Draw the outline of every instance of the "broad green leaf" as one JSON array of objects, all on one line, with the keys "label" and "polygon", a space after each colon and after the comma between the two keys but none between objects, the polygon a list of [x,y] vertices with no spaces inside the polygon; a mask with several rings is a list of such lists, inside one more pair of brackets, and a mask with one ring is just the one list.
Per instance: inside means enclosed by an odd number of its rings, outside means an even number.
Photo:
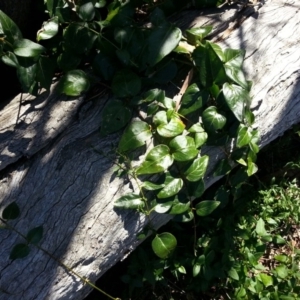
[{"label": "broad green leaf", "polygon": [[245,50],[237,49],[230,49],[228,48],[224,50],[224,55],[225,63],[228,67],[229,66],[233,67],[241,70],[245,55]]},{"label": "broad green leaf", "polygon": [[179,117],[173,116],[170,121],[166,124],[162,124],[157,127],[157,131],[160,136],[169,138],[170,137],[174,137],[180,134],[184,131],[185,127],[185,125]]},{"label": "broad green leaf", "polygon": [[77,69],[79,70],[73,70],[68,72],[62,77],[61,78],[57,86],[58,91],[65,94],[69,96],[78,96],[82,93],[87,91],[89,89],[90,85],[88,77],[84,71]]},{"label": "broad green leaf", "polygon": [[193,267],[193,277],[195,277],[200,273],[201,269],[201,265],[197,264],[196,263]]},{"label": "broad green leaf", "polygon": [[286,244],[286,240],[282,237],[280,235],[276,235],[275,237],[274,235],[273,241],[274,243],[279,244]]},{"label": "broad green leaf", "polygon": [[17,75],[22,87],[23,92],[34,94],[34,91],[37,90],[36,76],[37,74],[37,64],[31,61],[27,58],[24,59],[28,61],[22,65],[19,65],[17,69]]},{"label": "broad green leaf", "polygon": [[170,233],[167,232],[156,235],[152,242],[152,248],[155,254],[159,257],[163,259],[166,259],[173,251],[175,249],[177,245],[177,241],[174,235],[173,235]]},{"label": "broad green leaf", "polygon": [[4,12],[0,10],[0,33],[2,33],[5,35],[5,39],[12,45],[17,41],[21,40],[22,38],[22,34],[19,28],[18,27],[11,18],[8,17]]},{"label": "broad green leaf", "polygon": [[180,135],[182,136],[178,136],[171,140],[170,144],[169,145],[172,151],[172,155],[176,161],[187,161],[192,159],[197,156],[199,152],[195,145],[194,139],[188,136],[184,136]]},{"label": "broad green leaf", "polygon": [[238,121],[243,122],[244,116],[245,106],[248,106],[250,103],[250,98],[249,94],[246,90],[239,86],[234,84],[225,83],[223,86],[223,93],[228,106],[231,110],[237,119]]},{"label": "broad green leaf", "polygon": [[268,234],[266,231],[265,227],[265,223],[263,219],[261,218],[257,221],[256,228],[256,232],[260,237],[265,236],[269,235]]},{"label": "broad green leaf", "polygon": [[88,22],[89,21],[93,20],[93,19],[95,15],[95,10],[94,5],[92,1],[88,2],[87,2],[79,7],[78,12],[79,17],[84,21]]},{"label": "broad green leaf", "polygon": [[180,115],[184,115],[185,116],[202,108],[203,104],[206,103],[209,97],[209,93],[205,90],[201,91],[200,90],[196,83],[194,83],[188,87],[181,100],[181,105],[179,111],[178,111]]},{"label": "broad green leaf", "polygon": [[226,63],[224,66],[226,74],[228,77],[230,79],[241,86],[243,88],[247,90],[248,88],[248,82],[247,82],[243,72],[241,69],[233,67],[234,66],[228,66]]},{"label": "broad green leaf", "polygon": [[184,174],[185,174],[187,180],[194,182],[199,180],[203,178],[207,168],[209,160],[209,157],[206,155],[195,159],[192,164]]},{"label": "broad green leaf", "polygon": [[187,198],[184,194],[179,194],[179,195],[175,197],[175,199],[171,202],[173,202],[172,205],[171,210],[167,213],[173,215],[178,215],[182,214],[186,212],[190,209],[190,203]]},{"label": "broad green leaf", "polygon": [[215,131],[221,129],[225,126],[226,122],[226,117],[221,114],[218,112],[216,107],[215,106],[211,106],[206,109],[205,110],[202,115],[202,119],[205,129],[209,130],[210,131]]},{"label": "broad green leaf", "polygon": [[143,57],[146,64],[153,66],[163,59],[167,55],[175,49],[181,39],[182,34],[180,29],[171,25],[168,26],[154,27],[150,34],[145,42],[145,51]]},{"label": "broad green leaf", "polygon": [[30,250],[29,246],[23,243],[19,243],[21,244],[16,244],[11,251],[10,254],[9,258],[12,260],[18,259],[19,258],[23,258],[27,256],[30,252]]},{"label": "broad green leaf", "polygon": [[202,216],[206,216],[212,213],[220,204],[220,202],[218,201],[209,200],[206,200],[202,201],[195,206],[197,215]]},{"label": "broad green leaf", "polygon": [[262,273],[260,273],[259,276],[260,280],[261,280],[265,287],[272,286],[273,284],[273,278],[270,276],[266,274]]},{"label": "broad green leaf", "polygon": [[59,25],[59,21],[57,16],[54,17],[43,23],[42,27],[37,33],[37,41],[49,39],[56,35],[58,33]]},{"label": "broad green leaf", "polygon": [[147,181],[143,181],[142,185],[142,189],[143,188],[147,190],[152,191],[160,189],[164,187],[164,184],[155,184],[151,182]]},{"label": "broad green leaf", "polygon": [[161,110],[157,112],[153,117],[153,123],[157,126],[164,125],[168,124],[168,120],[166,111]]},{"label": "broad green leaf", "polygon": [[204,193],[205,189],[205,187],[203,179],[200,180],[196,182],[187,182],[187,187],[188,193],[190,197],[193,197],[193,199],[198,198]]},{"label": "broad green leaf", "polygon": [[224,53],[222,49],[219,45],[214,43],[210,43],[210,45],[214,51],[218,56],[223,63],[225,61],[225,57]]},{"label": "broad green leaf", "polygon": [[64,31],[63,38],[64,36],[64,46],[67,51],[68,52],[72,52],[75,54],[81,55],[84,54],[88,54],[89,52],[92,48],[96,39],[97,39],[98,35],[93,32],[88,28],[84,27],[82,24],[76,23],[71,23]]},{"label": "broad green leaf", "polygon": [[247,125],[249,126],[253,125],[254,121],[255,121],[255,117],[252,111],[247,107],[245,107],[245,116],[244,114],[245,120]]},{"label": "broad green leaf", "polygon": [[154,101],[163,102],[165,98],[165,91],[160,89],[152,89],[150,90],[149,90],[143,94],[142,98],[140,103],[149,103]]},{"label": "broad green leaf", "polygon": [[115,201],[114,206],[119,208],[134,209],[143,207],[145,204],[143,200],[140,196],[136,194],[130,193],[119,198]]},{"label": "broad green leaf", "polygon": [[92,65],[93,69],[97,74],[101,76],[106,80],[111,80],[116,72],[118,68],[118,67],[115,60],[114,61],[113,57],[107,55],[100,52],[94,58]]},{"label": "broad green leaf", "polygon": [[158,213],[163,213],[163,214],[167,212],[171,209],[173,202],[174,201],[167,201],[169,202],[159,203],[154,207],[154,210]]},{"label": "broad green leaf", "polygon": [[68,51],[69,52],[64,51],[59,55],[57,59],[57,63],[60,69],[61,69],[65,72],[67,72],[73,70],[79,65],[81,61],[81,57],[77,55],[72,52]]},{"label": "broad green leaf", "polygon": [[249,128],[241,123],[238,129],[238,132],[236,144],[237,147],[240,148],[244,146],[248,145],[251,140],[252,136],[250,128]]},{"label": "broad green leaf", "polygon": [[4,54],[6,55],[1,56],[1,58],[2,62],[11,67],[13,67],[17,68],[19,65],[18,59],[17,58],[14,53],[8,51]]},{"label": "broad green leaf", "polygon": [[229,173],[230,172],[232,168],[228,161],[228,159],[221,159],[217,164],[213,175],[216,176],[222,176]]},{"label": "broad green leaf", "polygon": [[239,280],[239,276],[237,272],[234,268],[231,268],[228,272],[228,276],[233,279],[238,281]]},{"label": "broad green leaf", "polygon": [[125,126],[130,120],[132,115],[132,111],[126,106],[125,106],[123,101],[117,100],[110,100],[105,107],[102,113],[101,128],[100,133],[105,136],[109,134],[113,133],[119,130]]},{"label": "broad green leaf", "polygon": [[206,142],[208,138],[208,134],[205,132],[201,132],[203,133],[196,133],[195,136],[195,147],[198,148],[202,146]]},{"label": "broad green leaf", "polygon": [[278,254],[280,255],[276,255],[275,254],[274,259],[280,262],[284,262],[282,263],[288,262],[289,258],[289,257],[283,254]]},{"label": "broad green leaf", "polygon": [[55,69],[55,65],[51,59],[50,58],[41,56],[38,61],[37,64],[37,76],[36,78],[39,83],[40,87],[42,87],[48,90],[49,90],[52,82],[52,77],[53,79]]},{"label": "broad green leaf", "polygon": [[171,155],[170,154],[170,149],[165,145],[159,145],[150,150],[150,151],[147,155],[144,162],[137,168],[136,173],[137,175],[150,174],[158,173],[166,171],[173,163],[173,159]]},{"label": "broad green leaf", "polygon": [[29,244],[30,243],[35,245],[38,244],[40,242],[43,236],[43,226],[39,226],[39,227],[34,228],[29,231],[26,237],[26,238]]},{"label": "broad green leaf", "polygon": [[249,177],[256,173],[258,170],[258,168],[256,164],[250,160],[248,158],[247,163],[247,173]]},{"label": "broad green leaf", "polygon": [[20,214],[20,210],[16,202],[12,202],[3,210],[2,214],[2,218],[8,220],[12,219],[16,219]]},{"label": "broad green leaf", "polygon": [[274,271],[277,273],[278,277],[282,278],[283,279],[287,277],[289,273],[289,272],[288,268],[284,265],[280,265],[276,267]]},{"label": "broad green leaf", "polygon": [[186,36],[189,43],[194,45],[198,45],[212,30],[213,26],[212,26],[208,25],[210,26],[205,26],[197,28],[193,28],[185,31]]},{"label": "broad green leaf", "polygon": [[157,196],[159,199],[166,198],[170,197],[177,194],[182,188],[183,186],[183,180],[180,178],[174,178],[172,181],[165,185],[163,189],[159,192]]},{"label": "broad green leaf", "polygon": [[150,126],[146,122],[138,121],[134,121],[126,128],[119,143],[118,149],[120,152],[124,152],[130,150],[132,150],[144,145],[152,136],[152,134]]},{"label": "broad green leaf", "polygon": [[195,123],[197,124],[193,124],[188,130],[188,132],[195,133],[201,133],[205,132],[203,128],[200,123]]},{"label": "broad green leaf", "polygon": [[14,48],[14,52],[17,56],[26,57],[36,57],[46,50],[42,45],[35,43],[27,39],[20,39],[15,42],[13,46]]},{"label": "broad green leaf", "polygon": [[129,97],[137,95],[140,91],[141,87],[141,80],[139,76],[130,70],[128,69],[122,69],[115,74],[112,81],[112,90],[114,94],[118,97]]},{"label": "broad green leaf", "polygon": [[176,222],[180,222],[184,223],[192,221],[194,217],[194,213],[193,212],[189,207],[188,210],[183,213],[177,214],[176,214],[172,220]]}]

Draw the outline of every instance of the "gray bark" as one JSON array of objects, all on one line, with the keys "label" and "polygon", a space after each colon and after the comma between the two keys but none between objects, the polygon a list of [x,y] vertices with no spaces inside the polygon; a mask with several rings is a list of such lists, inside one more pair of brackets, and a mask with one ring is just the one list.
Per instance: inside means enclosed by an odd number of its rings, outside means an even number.
[{"label": "gray bark", "polygon": [[[123,258],[139,244],[135,236],[147,223],[144,217],[130,211],[113,209],[113,201],[130,189],[131,185],[113,176],[112,168],[114,156],[100,156],[92,148],[100,149],[107,154],[118,141],[119,133],[100,139],[98,131],[100,125],[102,109],[109,97],[105,92],[93,100],[82,98],[75,100],[63,99],[52,90],[50,94],[34,99],[29,97],[22,105],[18,120],[19,96],[11,102],[0,113],[0,191],[1,209],[15,200],[21,209],[21,217],[9,223],[24,234],[33,227],[44,225],[44,235],[41,246],[58,259],[93,282],[118,261]],[[266,145],[300,120],[300,57],[299,53],[300,39],[298,32],[300,31],[300,4],[295,1],[274,0],[268,2],[256,12],[250,8],[240,13],[231,9],[235,18],[227,17],[230,22],[222,22],[223,13],[210,17],[216,22],[221,19],[223,28],[215,31],[214,39],[226,38],[218,42],[223,46],[246,49],[245,71],[254,83],[252,92],[253,108],[261,135],[261,146]],[[40,250],[33,248],[29,256],[22,260],[10,261],[8,257],[13,245],[23,241],[18,235],[7,230],[0,230],[0,290],[8,292],[0,294],[0,299],[18,300],[43,299],[81,299],[88,294],[90,288],[73,275],[69,273],[54,260]],[[222,155],[218,149],[208,148],[207,152],[212,159],[206,179],[207,187],[218,179],[212,176],[213,165]],[[192,12],[184,15],[184,26],[203,25],[206,21],[205,17],[194,20]],[[152,221],[157,228],[169,220],[169,216],[159,215],[152,215]],[[243,14],[247,17],[241,25],[231,23]]]}]

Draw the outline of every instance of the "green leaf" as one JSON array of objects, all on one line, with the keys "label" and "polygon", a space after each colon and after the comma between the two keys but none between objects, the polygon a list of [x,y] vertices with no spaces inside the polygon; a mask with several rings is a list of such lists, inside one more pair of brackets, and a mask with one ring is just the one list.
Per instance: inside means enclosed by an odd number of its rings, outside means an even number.
[{"label": "green leaf", "polygon": [[13,67],[17,68],[19,65],[18,59],[17,58],[14,53],[8,51],[4,53],[6,54],[2,56],[1,57],[2,62],[11,67]]},{"label": "green leaf", "polygon": [[194,142],[193,138],[192,138],[188,136],[184,136],[180,135],[182,136],[178,136],[171,140],[169,145],[172,151],[172,155],[176,161],[187,161],[192,159],[197,156],[199,152],[195,146],[195,142]]},{"label": "green leaf", "polygon": [[141,100],[139,104],[145,103],[149,103],[154,101],[163,102],[165,98],[165,91],[160,89],[151,89],[144,93]]},{"label": "green leaf", "polygon": [[203,178],[207,168],[209,160],[209,157],[206,155],[195,159],[192,164],[184,174],[185,174],[187,180],[194,182],[199,180]]},{"label": "green leaf", "polygon": [[197,45],[212,31],[213,27],[213,26],[208,25],[210,26],[205,26],[197,28],[193,28],[185,31],[186,36],[189,43],[193,45]]},{"label": "green leaf", "polygon": [[256,230],[255,228],[257,234],[262,237],[262,236],[266,236],[269,234],[266,231],[265,227],[265,223],[263,219],[261,217],[257,222],[256,226]]},{"label": "green leaf", "polygon": [[159,213],[163,214],[167,212],[171,209],[173,202],[174,201],[167,201],[169,202],[159,203],[154,207],[154,210],[158,213]]},{"label": "green leaf", "polygon": [[287,277],[289,273],[289,272],[288,268],[284,265],[280,265],[276,267],[274,271],[277,273],[278,277],[282,278],[283,279]]},{"label": "green leaf", "polygon": [[2,214],[2,218],[8,220],[12,219],[16,219],[20,214],[20,210],[16,202],[12,202],[3,210]]},{"label": "green leaf", "polygon": [[13,46],[14,46],[14,52],[17,56],[26,57],[34,57],[38,56],[47,49],[44,48],[44,47],[39,44],[33,42],[27,39],[20,39],[15,42]]},{"label": "green leaf", "polygon": [[159,192],[157,196],[159,199],[171,197],[171,196],[175,195],[182,189],[183,185],[183,180],[180,178],[174,178],[174,179],[164,186],[164,188]]},{"label": "green leaf", "polygon": [[195,123],[197,124],[193,124],[188,130],[188,132],[195,133],[201,133],[205,132],[203,128],[200,123]]},{"label": "green leaf", "polygon": [[119,143],[118,149],[120,152],[124,152],[130,150],[132,150],[144,145],[152,136],[151,127],[146,122],[138,121],[134,121],[126,128]]},{"label": "green leaf", "polygon": [[69,51],[67,52],[64,51],[59,55],[57,59],[57,63],[60,69],[61,69],[65,72],[67,72],[73,70],[80,64],[81,60],[81,58],[77,55],[76,55],[72,52]]},{"label": "green leaf", "polygon": [[177,245],[177,241],[175,237],[170,233],[167,232],[156,235],[152,242],[152,248],[154,252],[159,258],[166,259],[173,251],[175,249]]},{"label": "green leaf", "polygon": [[23,92],[34,94],[34,92],[37,88],[36,78],[37,70],[37,64],[29,59],[28,58],[24,58],[25,62],[21,65],[18,66],[17,71],[17,75],[22,87]]},{"label": "green leaf", "polygon": [[286,244],[286,240],[282,237],[280,235],[276,235],[275,237],[274,235],[273,241],[274,243],[279,244]]},{"label": "green leaf", "polygon": [[242,70],[237,68],[231,67],[233,66],[228,66],[226,63],[224,66],[226,74],[228,77],[230,79],[241,86],[242,87],[247,90],[248,88],[248,83],[246,79]]},{"label": "green leaf", "polygon": [[114,206],[119,208],[134,209],[140,208],[144,206],[145,204],[143,200],[140,196],[136,194],[130,193],[119,198],[115,201]]},{"label": "green leaf", "polygon": [[47,57],[45,57],[41,56],[38,61],[37,64],[37,74],[36,78],[39,83],[40,83],[40,87],[42,87],[48,90],[49,90],[52,82],[52,77],[53,79],[55,69],[55,65],[52,60]]},{"label": "green leaf", "polygon": [[36,245],[40,242],[43,236],[43,226],[39,226],[39,227],[34,228],[29,231],[26,237],[26,238],[29,244],[30,243]]},{"label": "green leaf", "polygon": [[247,163],[247,174],[249,177],[256,173],[258,170],[258,168],[256,164],[250,160],[248,158]]},{"label": "green leaf", "polygon": [[251,140],[252,136],[250,128],[242,124],[241,123],[238,129],[238,132],[236,144],[238,148],[240,148],[249,144]]},{"label": "green leaf", "polygon": [[95,11],[94,6],[92,1],[90,2],[88,2],[80,6],[78,10],[78,14],[79,16],[82,20],[87,22],[93,20],[93,19],[95,15]]},{"label": "green leaf", "polygon": [[164,187],[164,184],[155,184],[151,182],[147,181],[144,181],[142,185],[142,189],[143,188],[147,190],[152,191],[160,189]]},{"label": "green leaf", "polygon": [[246,90],[239,86],[233,84],[225,83],[223,86],[223,93],[227,104],[230,109],[233,113],[237,119],[238,121],[243,122],[245,109],[245,106],[250,104],[250,98],[249,94]]},{"label": "green leaf", "polygon": [[[171,210],[167,213],[173,215],[178,215],[182,214],[186,212],[190,209],[190,203],[187,197],[183,194],[178,194],[180,195],[176,196],[172,202],[172,205]],[[186,218],[190,217],[191,216],[186,216]]]},{"label": "green leaf", "polygon": [[57,16],[54,17],[43,23],[42,27],[37,33],[37,41],[49,39],[53,37],[58,33],[59,27],[59,21]]},{"label": "green leaf", "polygon": [[170,154],[170,149],[165,145],[159,145],[150,150],[141,166],[137,168],[136,173],[137,175],[150,174],[158,173],[166,171],[173,163],[173,159],[171,155]]},{"label": "green leaf", "polygon": [[206,200],[202,201],[195,206],[197,215],[202,216],[206,216],[212,213],[220,204],[220,202],[218,201],[209,200]]},{"label": "green leaf", "polygon": [[65,94],[69,96],[78,96],[82,93],[87,91],[89,89],[90,85],[89,80],[85,72],[81,70],[77,69],[79,70],[73,70],[66,73],[60,80],[57,86],[58,91]]},{"label": "green leaf", "polygon": [[182,133],[185,128],[185,125],[179,117],[173,116],[167,124],[161,124],[157,127],[157,131],[160,136],[170,138],[168,137],[173,137],[178,135]]},{"label": "green leaf", "polygon": [[195,144],[196,148],[198,148],[205,144],[205,142],[206,142],[208,138],[208,134],[205,132],[201,132],[203,133],[196,133],[195,136]]},{"label": "green leaf", "polygon": [[227,174],[231,171],[232,168],[228,161],[228,159],[223,159],[221,160],[217,163],[217,164],[213,175],[216,176],[221,176]]},{"label": "green leaf", "polygon": [[131,119],[132,113],[130,109],[126,106],[125,106],[123,101],[117,100],[110,100],[107,104],[103,110],[102,114],[101,127],[101,131],[100,131],[103,136],[113,133],[119,130],[125,126]]},{"label": "green leaf", "polygon": [[19,28],[18,27],[11,18],[8,17],[4,12],[0,10],[0,34],[2,31],[5,36],[5,39],[11,44],[15,44],[13,43],[22,39],[22,34]]},{"label": "green leaf", "polygon": [[288,263],[289,257],[287,256],[282,254],[282,256],[280,253],[279,255],[275,255],[274,258],[276,260],[280,262],[286,263],[287,261]]},{"label": "green leaf", "polygon": [[179,110],[179,114],[185,116],[193,112],[197,111],[201,108],[202,108],[203,104],[206,103],[209,97],[209,93],[205,90],[201,91],[196,83],[194,83],[188,87],[181,100],[181,105]]},{"label": "green leaf", "polygon": [[[176,222],[180,222],[184,223],[192,221],[194,217],[194,215],[193,211],[189,208],[188,209],[184,211],[179,214],[175,214],[174,218],[172,220]],[[177,205],[175,207],[177,212]],[[173,206],[172,209],[173,211]]]},{"label": "green leaf", "polygon": [[237,49],[230,49],[228,48],[224,50],[224,61],[227,66],[230,66],[234,68],[241,69],[244,60],[245,54],[245,50]]},{"label": "green leaf", "polygon": [[150,34],[145,42],[145,51],[143,57],[145,64],[153,66],[163,59],[167,55],[175,49],[181,39],[182,34],[180,29],[171,25],[165,26],[158,27],[154,27]]},{"label": "green leaf", "polygon": [[219,45],[214,43],[210,43],[210,45],[214,51],[218,56],[223,63],[225,61],[225,57],[224,53],[222,49]]},{"label": "green leaf", "polygon": [[12,260],[18,259],[19,258],[23,258],[27,256],[30,252],[30,249],[28,245],[21,243],[20,244],[16,244],[11,251],[10,254],[9,258]]},{"label": "green leaf", "polygon": [[204,192],[205,191],[205,187],[203,179],[200,180],[196,182],[187,182],[187,188],[189,195],[195,199],[195,198],[199,198]]},{"label": "green leaf", "polygon": [[93,69],[97,74],[101,76],[106,80],[111,80],[116,72],[118,68],[116,62],[113,57],[107,55],[100,52],[95,57],[92,65]]},{"label": "green leaf", "polygon": [[211,106],[206,109],[205,110],[202,115],[202,119],[205,129],[207,129],[209,131],[215,131],[221,129],[225,126],[226,122],[226,117],[219,113],[218,112],[216,107],[215,106]]},{"label": "green leaf", "polygon": [[238,281],[239,280],[239,276],[237,272],[234,268],[231,268],[228,272],[228,276],[233,279]]},{"label": "green leaf", "polygon": [[273,278],[270,276],[266,274],[262,273],[260,273],[259,276],[260,280],[261,280],[265,287],[272,286],[273,284]]},{"label": "green leaf", "polygon": [[115,74],[112,81],[112,90],[114,94],[118,97],[128,97],[137,95],[140,91],[141,87],[141,80],[139,76],[130,70],[128,69],[122,69]]}]

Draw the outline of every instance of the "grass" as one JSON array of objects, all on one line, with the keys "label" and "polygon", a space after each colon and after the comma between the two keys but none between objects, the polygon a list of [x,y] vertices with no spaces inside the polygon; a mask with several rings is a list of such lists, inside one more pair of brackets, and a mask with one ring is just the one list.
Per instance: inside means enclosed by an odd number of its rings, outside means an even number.
[{"label": "grass", "polygon": [[[154,255],[150,246],[151,241],[147,240],[132,253],[129,258],[113,267],[99,280],[98,285],[107,292],[124,299],[185,299],[189,300],[198,299],[281,299],[285,300],[300,299],[300,240],[300,148],[299,127],[296,126],[282,137],[273,142],[260,152],[258,158],[259,172],[249,180],[235,197],[230,196],[229,187],[224,186],[225,179],[219,182],[205,192],[202,199],[211,199],[217,197],[221,200],[221,209],[218,209],[209,216],[196,219],[196,241],[194,237],[194,229],[190,224],[170,222],[159,232],[170,231],[178,238],[178,246],[169,260],[161,260]],[[85,300],[106,299],[93,291]]]}]

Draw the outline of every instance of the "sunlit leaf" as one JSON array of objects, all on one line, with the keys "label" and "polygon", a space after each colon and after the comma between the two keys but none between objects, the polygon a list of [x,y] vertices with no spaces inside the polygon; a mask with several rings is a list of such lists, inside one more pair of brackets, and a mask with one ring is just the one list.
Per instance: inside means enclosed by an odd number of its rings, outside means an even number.
[{"label": "sunlit leaf", "polygon": [[210,106],[204,111],[202,115],[202,119],[205,129],[209,130],[210,131],[215,131],[221,129],[225,126],[226,122],[226,117],[218,112],[216,107],[214,106]]},{"label": "sunlit leaf", "polygon": [[37,41],[49,39],[56,35],[58,33],[59,25],[59,21],[57,16],[56,16],[43,23],[42,27],[37,33]]},{"label": "sunlit leaf", "polygon": [[164,184],[157,184],[147,181],[143,181],[142,188],[146,189],[147,190],[152,191],[160,189],[164,187]]},{"label": "sunlit leaf", "polygon": [[206,200],[202,201],[195,206],[197,215],[202,216],[206,216],[212,213],[220,204],[220,202],[218,201],[209,200]]},{"label": "sunlit leaf", "polygon": [[119,208],[134,209],[143,207],[145,203],[144,202],[140,195],[135,194],[131,193],[131,194],[124,195],[116,200],[114,204],[114,206]]},{"label": "sunlit leaf", "polygon": [[177,194],[182,188],[183,186],[183,180],[180,178],[174,178],[174,179],[164,186],[164,188],[158,193],[157,197],[161,199],[163,198],[167,198]]},{"label": "sunlit leaf", "polygon": [[209,157],[206,155],[195,159],[192,164],[185,173],[186,179],[193,182],[200,180],[202,178],[203,178],[207,168],[209,160]]},{"label": "sunlit leaf", "polygon": [[209,25],[210,26],[204,26],[202,27],[189,29],[185,31],[186,37],[190,44],[197,45],[201,42],[203,38],[204,38],[211,32],[213,27]]},{"label": "sunlit leaf", "polygon": [[239,280],[239,276],[236,270],[237,269],[231,268],[228,272],[228,276],[233,279],[237,281]]},{"label": "sunlit leaf", "polygon": [[20,30],[13,20],[7,16],[4,12],[0,10],[0,32],[4,34],[5,35],[5,39],[11,44],[15,44],[13,43],[22,39],[22,34]]},{"label": "sunlit leaf", "polygon": [[185,124],[183,123],[179,117],[174,116],[171,119],[167,124],[162,124],[157,127],[157,131],[160,136],[165,137],[173,137],[178,135],[182,133],[185,128]]},{"label": "sunlit leaf", "polygon": [[34,57],[38,56],[46,50],[42,45],[35,43],[27,39],[20,39],[15,42],[13,46],[14,46],[14,52],[17,56],[26,57]]},{"label": "sunlit leaf", "polygon": [[257,221],[256,228],[256,233],[260,236],[265,236],[269,233],[267,233],[265,227],[265,223],[263,219],[261,218]]},{"label": "sunlit leaf", "polygon": [[172,151],[172,155],[176,161],[187,161],[192,159],[197,156],[199,152],[195,145],[194,139],[188,136],[184,136],[180,135],[182,136],[178,136],[171,140],[170,144],[169,144]]},{"label": "sunlit leaf", "polygon": [[13,67],[17,68],[19,65],[18,59],[17,58],[14,53],[8,51],[4,54],[6,55],[1,56],[1,58],[2,62],[11,67]]},{"label": "sunlit leaf", "polygon": [[79,7],[78,12],[79,17],[84,21],[88,21],[86,22],[93,20],[94,16],[95,16],[95,12],[94,5],[92,1],[85,3]]},{"label": "sunlit leaf", "polygon": [[238,132],[236,144],[238,148],[240,148],[244,146],[248,145],[251,140],[252,136],[250,128],[242,124],[241,124],[238,129]]},{"label": "sunlit leaf", "polygon": [[265,287],[272,286],[273,284],[273,278],[270,276],[266,274],[262,273],[260,273],[259,276],[260,280],[261,280]]},{"label": "sunlit leaf", "polygon": [[176,247],[177,245],[177,241],[174,235],[173,235],[170,233],[167,232],[156,235],[152,242],[152,248],[155,254],[159,257],[163,259],[167,258],[173,251]]}]

